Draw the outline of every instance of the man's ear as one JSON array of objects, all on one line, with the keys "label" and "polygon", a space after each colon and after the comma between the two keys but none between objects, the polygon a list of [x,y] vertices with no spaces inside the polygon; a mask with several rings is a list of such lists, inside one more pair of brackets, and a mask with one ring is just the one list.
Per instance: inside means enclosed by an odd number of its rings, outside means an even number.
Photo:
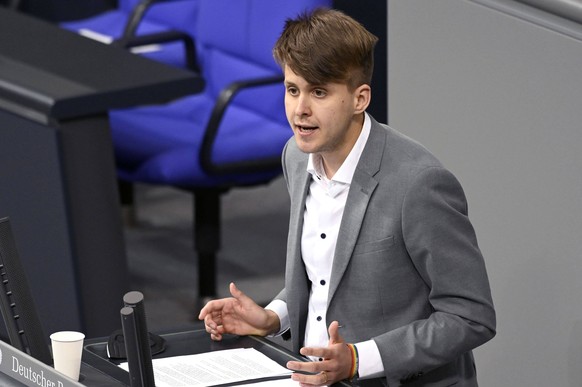
[{"label": "man's ear", "polygon": [[366,110],[370,103],[371,99],[371,87],[366,84],[362,84],[356,89],[354,94],[355,98],[355,113],[357,114],[362,113]]}]

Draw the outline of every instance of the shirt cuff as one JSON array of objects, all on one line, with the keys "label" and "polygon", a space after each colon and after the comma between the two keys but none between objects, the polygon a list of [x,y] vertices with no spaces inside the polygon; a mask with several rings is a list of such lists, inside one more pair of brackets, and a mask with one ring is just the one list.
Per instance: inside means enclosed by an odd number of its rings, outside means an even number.
[{"label": "shirt cuff", "polygon": [[384,368],[378,347],[374,340],[369,340],[367,341],[354,344],[357,348],[359,361],[358,370],[358,375],[359,379],[376,378],[384,375]]},{"label": "shirt cuff", "polygon": [[268,304],[265,309],[273,311],[279,318],[280,323],[280,327],[279,331],[274,334],[268,335],[268,337],[273,337],[280,336],[288,330],[290,326],[288,312],[286,302],[278,299],[275,299]]}]

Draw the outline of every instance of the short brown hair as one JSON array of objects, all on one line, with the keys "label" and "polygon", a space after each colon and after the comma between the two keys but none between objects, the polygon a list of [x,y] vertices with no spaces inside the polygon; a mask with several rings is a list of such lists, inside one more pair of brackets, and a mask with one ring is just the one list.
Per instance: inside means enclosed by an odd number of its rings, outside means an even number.
[{"label": "short brown hair", "polygon": [[371,84],[374,62],[373,55],[374,47],[378,39],[354,19],[337,10],[320,8],[310,13],[302,13],[295,19],[288,19],[281,35],[274,46],[273,53],[275,59],[281,67],[289,66],[291,70],[302,77],[311,84],[323,84],[331,82],[338,82],[347,84],[350,88],[355,88],[363,84]]}]

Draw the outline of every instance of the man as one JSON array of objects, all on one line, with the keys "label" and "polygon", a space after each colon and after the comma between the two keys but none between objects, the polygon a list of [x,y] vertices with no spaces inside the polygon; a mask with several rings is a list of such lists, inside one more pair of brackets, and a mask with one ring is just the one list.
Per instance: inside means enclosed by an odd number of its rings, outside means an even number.
[{"label": "man", "polygon": [[370,101],[374,46],[377,39],[354,20],[336,10],[318,10],[289,21],[274,48],[274,55],[285,74],[285,107],[294,135],[283,152],[283,169],[291,199],[285,287],[266,308],[262,308],[232,284],[229,289],[233,297],[209,302],[199,314],[213,340],[221,340],[223,334],[290,336],[294,348],[314,362],[288,362],[287,367],[298,372],[291,377],[302,385],[327,385],[345,379],[383,377],[388,385],[477,386],[472,350],[495,336],[495,317],[485,266],[468,216],[465,197],[459,182],[425,148],[391,128],[378,123],[365,112]]}]

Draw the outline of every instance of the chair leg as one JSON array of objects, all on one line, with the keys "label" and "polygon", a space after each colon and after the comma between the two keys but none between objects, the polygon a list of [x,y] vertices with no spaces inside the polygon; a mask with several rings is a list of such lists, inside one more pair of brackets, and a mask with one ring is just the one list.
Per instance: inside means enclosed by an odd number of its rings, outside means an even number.
[{"label": "chair leg", "polygon": [[217,294],[216,287],[216,256],[220,246],[220,201],[221,191],[216,189],[195,190],[194,197],[194,235],[195,249],[198,255],[199,295],[201,300],[211,298],[215,298]]}]

